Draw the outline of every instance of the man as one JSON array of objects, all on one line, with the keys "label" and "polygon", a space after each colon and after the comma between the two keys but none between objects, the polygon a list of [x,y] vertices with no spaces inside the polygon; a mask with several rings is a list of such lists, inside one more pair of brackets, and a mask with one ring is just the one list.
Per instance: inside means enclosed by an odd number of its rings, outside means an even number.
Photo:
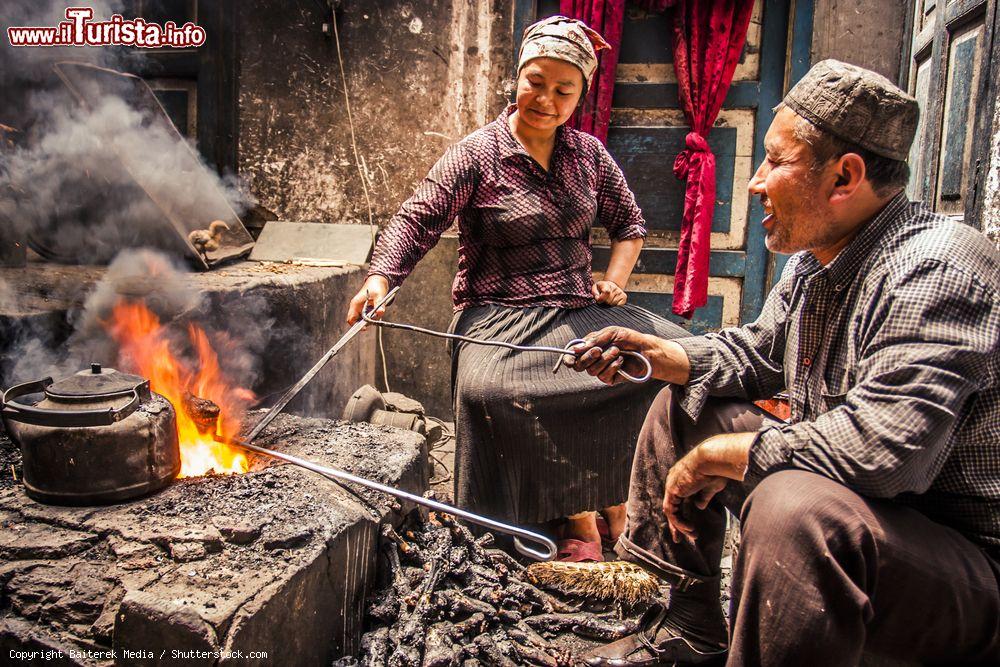
[{"label": "man", "polygon": [[[654,402],[638,441],[628,503],[628,528],[616,547],[620,556],[645,566],[672,583],[669,608],[655,607],[644,616],[641,632],[597,650],[586,659],[592,665],[695,664],[728,653],[728,664],[798,665],[857,664],[865,652],[924,662],[1000,662],[1000,252],[980,233],[908,201],[902,191],[910,175],[905,160],[917,126],[917,101],[874,72],[830,60],[819,63],[786,95],[765,138],[766,157],[748,187],[763,202],[768,249],[793,254],[755,323],[698,337],[666,341],[618,327],[588,335],[583,352],[564,361],[609,383],[618,383],[617,368],[638,372],[620,350],[639,350],[653,363],[654,376],[672,383]],[[734,564],[729,633],[720,606],[720,568],[726,508],[741,518],[741,545]],[[748,401],[769,398],[785,387],[793,416],[787,423],[769,416]]]}]

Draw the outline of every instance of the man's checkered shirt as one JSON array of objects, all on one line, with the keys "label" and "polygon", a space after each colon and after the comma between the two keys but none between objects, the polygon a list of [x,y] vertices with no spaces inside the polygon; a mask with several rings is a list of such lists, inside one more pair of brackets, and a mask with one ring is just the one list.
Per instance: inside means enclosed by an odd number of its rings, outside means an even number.
[{"label": "man's checkered shirt", "polygon": [[933,213],[899,193],[825,268],[808,252],[793,255],[755,323],[700,337],[678,340],[690,357],[693,371],[681,405],[696,418],[708,395],[733,396],[756,400],[787,389],[793,414],[789,424],[763,428],[751,448],[748,480],[758,479],[774,470],[791,467],[820,473],[872,498],[890,498],[916,508],[938,522],[953,527],[1000,557],[1000,252],[978,231]]}]

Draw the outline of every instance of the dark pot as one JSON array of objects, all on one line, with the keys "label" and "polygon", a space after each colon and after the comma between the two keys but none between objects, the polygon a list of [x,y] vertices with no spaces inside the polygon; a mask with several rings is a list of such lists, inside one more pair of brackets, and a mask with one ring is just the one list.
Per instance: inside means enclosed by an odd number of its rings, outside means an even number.
[{"label": "dark pot", "polygon": [[[40,502],[63,505],[105,504],[145,495],[165,486],[180,473],[181,465],[174,408],[165,398],[150,391],[148,380],[94,364],[91,368],[54,383],[50,378],[18,385],[3,393],[2,414],[8,432],[22,449],[24,485],[28,495]],[[16,398],[44,392],[44,398],[35,404],[14,402]]]}]

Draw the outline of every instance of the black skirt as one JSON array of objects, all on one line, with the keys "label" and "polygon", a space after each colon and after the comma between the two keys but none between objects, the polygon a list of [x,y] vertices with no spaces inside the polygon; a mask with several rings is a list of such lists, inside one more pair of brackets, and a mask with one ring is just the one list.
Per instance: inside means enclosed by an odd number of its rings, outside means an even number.
[{"label": "black skirt", "polygon": [[[623,383],[610,388],[592,376],[564,367],[552,374],[557,355],[551,353],[523,352],[459,342],[452,347],[452,384],[456,426],[455,496],[459,506],[495,518],[520,523],[536,523],[625,502],[635,444],[649,406],[664,383],[652,380],[643,384]],[[637,306],[606,307],[597,304],[575,309],[551,307],[517,308],[489,305],[471,307],[458,312],[450,325],[453,332],[481,339],[494,339],[521,345],[565,346],[569,341],[614,324],[670,339],[691,335],[681,327]]]}]

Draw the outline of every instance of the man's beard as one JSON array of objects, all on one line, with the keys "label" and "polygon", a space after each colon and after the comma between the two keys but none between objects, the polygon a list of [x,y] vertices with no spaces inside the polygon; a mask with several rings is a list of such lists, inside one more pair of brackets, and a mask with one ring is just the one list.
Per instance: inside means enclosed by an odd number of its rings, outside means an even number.
[{"label": "man's beard", "polygon": [[[776,217],[770,232],[766,233],[765,240],[765,245],[769,251],[782,254],[792,254],[806,250],[813,250],[831,246],[840,239],[840,233],[835,226],[830,224],[824,219],[819,207],[813,207],[807,210],[818,211],[813,215],[799,213],[796,217],[799,228],[798,239],[793,232],[795,225]],[[809,228],[804,228],[805,220],[808,220]],[[803,230],[808,235],[802,236]]]}]

